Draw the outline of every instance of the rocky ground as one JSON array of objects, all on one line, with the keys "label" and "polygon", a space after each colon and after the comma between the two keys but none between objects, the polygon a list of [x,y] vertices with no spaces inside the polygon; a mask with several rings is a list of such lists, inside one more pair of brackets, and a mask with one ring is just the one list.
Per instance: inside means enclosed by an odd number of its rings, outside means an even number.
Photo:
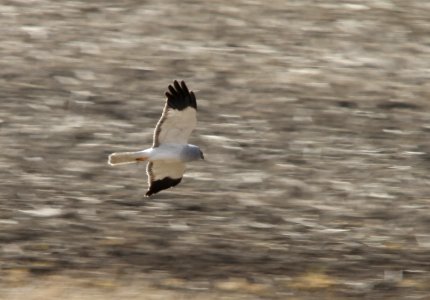
[{"label": "rocky ground", "polygon": [[[430,101],[430,3],[425,0],[373,0],[227,1],[99,1],[9,0],[0,4],[0,142],[2,153],[0,157],[0,299],[346,299],[428,299],[430,292]],[[151,145],[152,131],[163,107],[165,88],[174,79],[184,79],[198,96],[199,124],[190,141],[205,150],[206,162],[191,163],[181,185],[149,199],[143,197],[147,187],[144,164],[112,168],[105,163],[109,152],[139,149]]]}]

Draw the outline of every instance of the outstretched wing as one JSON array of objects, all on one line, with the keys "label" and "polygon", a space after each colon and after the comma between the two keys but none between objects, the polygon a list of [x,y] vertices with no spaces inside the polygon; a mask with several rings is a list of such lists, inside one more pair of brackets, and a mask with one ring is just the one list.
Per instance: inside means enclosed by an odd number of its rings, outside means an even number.
[{"label": "outstretched wing", "polygon": [[177,161],[154,161],[147,164],[147,169],[149,188],[145,196],[150,196],[162,190],[170,188],[175,186],[181,182],[185,169],[185,164],[181,162]]},{"label": "outstretched wing", "polygon": [[184,81],[179,84],[175,79],[173,86],[169,85],[168,90],[165,94],[167,99],[162,115],[155,128],[153,142],[153,147],[157,147],[163,144],[169,143],[182,144],[187,144],[189,136],[195,127],[197,122],[196,113],[197,107],[196,98],[193,92],[189,91]]}]

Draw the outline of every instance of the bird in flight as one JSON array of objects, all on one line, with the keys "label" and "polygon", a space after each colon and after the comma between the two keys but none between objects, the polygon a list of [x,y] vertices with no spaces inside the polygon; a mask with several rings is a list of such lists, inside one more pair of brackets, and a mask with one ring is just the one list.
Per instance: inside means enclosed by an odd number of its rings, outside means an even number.
[{"label": "bird in flight", "polygon": [[199,147],[188,143],[188,138],[195,127],[197,122],[196,114],[197,110],[197,106],[195,94],[189,90],[184,81],[179,82],[175,80],[173,85],[169,85],[168,90],[165,94],[167,98],[161,117],[156,126],[153,137],[153,144],[151,148],[135,152],[127,152],[113,153],[109,155],[108,162],[111,165],[118,165],[139,162],[148,162],[146,169],[149,187],[146,193],[147,197],[166,189],[176,186],[181,182],[185,169],[185,163],[187,162],[204,159],[203,154]]}]

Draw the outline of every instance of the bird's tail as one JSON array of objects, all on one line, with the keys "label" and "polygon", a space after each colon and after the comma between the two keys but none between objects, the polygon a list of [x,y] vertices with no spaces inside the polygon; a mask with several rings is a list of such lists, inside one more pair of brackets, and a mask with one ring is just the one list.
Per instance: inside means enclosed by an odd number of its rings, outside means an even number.
[{"label": "bird's tail", "polygon": [[113,153],[109,155],[108,161],[109,165],[113,165],[128,164],[146,160],[150,157],[149,156],[141,151],[137,152],[127,152]]}]

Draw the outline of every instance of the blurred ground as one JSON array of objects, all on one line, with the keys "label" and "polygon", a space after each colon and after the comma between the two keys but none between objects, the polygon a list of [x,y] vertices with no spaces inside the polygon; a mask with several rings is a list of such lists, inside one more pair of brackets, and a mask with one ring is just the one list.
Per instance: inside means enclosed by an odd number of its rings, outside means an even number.
[{"label": "blurred ground", "polygon": [[[430,153],[430,34],[430,4],[427,0],[295,1],[89,1],[3,1],[0,7],[0,146],[0,182],[0,299],[246,299],[359,299],[427,299],[430,292]],[[138,149],[151,145],[152,131],[163,107],[163,92],[172,79],[183,79],[196,91],[199,103],[199,127],[190,141],[203,147],[208,162],[191,164],[181,185],[149,199],[142,198],[146,189],[145,165],[111,168],[105,163],[109,152]]]}]

